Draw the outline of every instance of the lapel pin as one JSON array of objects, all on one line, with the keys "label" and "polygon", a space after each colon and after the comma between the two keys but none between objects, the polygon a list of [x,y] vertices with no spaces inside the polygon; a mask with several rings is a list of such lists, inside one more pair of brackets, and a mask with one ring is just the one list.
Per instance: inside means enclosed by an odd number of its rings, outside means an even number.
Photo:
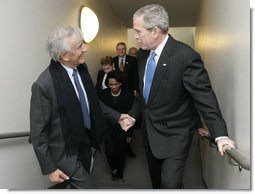
[{"label": "lapel pin", "polygon": [[167,64],[163,64],[163,67],[167,66],[165,65]]}]

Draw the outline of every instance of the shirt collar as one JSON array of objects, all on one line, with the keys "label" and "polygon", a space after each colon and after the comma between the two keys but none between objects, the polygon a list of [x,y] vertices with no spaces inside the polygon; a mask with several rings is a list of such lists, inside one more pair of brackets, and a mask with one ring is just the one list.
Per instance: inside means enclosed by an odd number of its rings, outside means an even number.
[{"label": "shirt collar", "polygon": [[[168,34],[161,43],[156,49],[154,52],[158,55],[156,56],[160,56],[165,45],[169,37]],[[152,50],[151,52],[153,52]]]},{"label": "shirt collar", "polygon": [[119,57],[120,62],[122,59],[125,61],[126,55],[122,56],[124,57]]},{"label": "shirt collar", "polygon": [[61,62],[62,67],[66,70],[69,76],[71,77],[73,73],[73,70],[77,68],[71,68],[65,65],[64,66]]}]

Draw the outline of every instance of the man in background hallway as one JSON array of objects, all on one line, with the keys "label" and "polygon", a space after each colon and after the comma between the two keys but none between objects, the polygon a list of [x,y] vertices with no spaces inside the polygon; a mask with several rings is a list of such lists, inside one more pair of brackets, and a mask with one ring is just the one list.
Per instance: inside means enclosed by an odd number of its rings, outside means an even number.
[{"label": "man in background hallway", "polygon": [[136,95],[138,87],[138,79],[137,66],[137,62],[136,58],[126,54],[126,44],[123,42],[119,42],[116,44],[116,48],[117,56],[113,57],[113,59],[115,70],[121,73],[123,81],[123,83],[122,87],[126,88],[128,90],[135,95]]},{"label": "man in background hallway", "polygon": [[137,48],[135,47],[130,47],[129,50],[128,55],[132,56],[136,58],[137,56]]},{"label": "man in background hallway", "polygon": [[[118,55],[113,58],[114,66],[116,71],[117,71],[121,74],[122,78],[122,87],[126,89],[133,95],[137,95],[138,83],[137,65],[137,61],[136,58],[126,54],[126,44],[123,42],[118,42],[116,45],[116,51]],[[132,149],[131,148],[131,144],[134,133],[134,131],[132,127],[132,132],[130,132],[128,137],[127,140],[127,155],[132,158],[136,158],[136,155]]]}]

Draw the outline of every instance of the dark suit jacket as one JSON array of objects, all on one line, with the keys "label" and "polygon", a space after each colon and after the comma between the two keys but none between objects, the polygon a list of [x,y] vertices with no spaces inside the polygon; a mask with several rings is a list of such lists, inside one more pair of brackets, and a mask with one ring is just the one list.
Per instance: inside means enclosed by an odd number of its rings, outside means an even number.
[{"label": "dark suit jacket", "polygon": [[[129,55],[126,55],[126,59],[124,68],[124,72],[121,72],[122,77],[123,79],[122,86],[128,90],[133,93],[133,91],[138,89],[138,79],[137,66],[137,62],[136,58]],[[115,70],[119,72],[120,72],[119,65],[119,56],[117,56],[113,58],[113,61],[115,66]]]},{"label": "dark suit jacket", "polygon": [[[52,78],[48,67],[39,77],[33,84],[32,89],[32,93],[30,105],[30,131],[32,143],[38,160],[43,174],[46,175],[51,173],[57,169],[60,169],[69,176],[73,174],[77,158],[77,154],[71,156],[66,153],[64,138],[62,132],[60,117],[58,109],[58,104],[54,87]],[[98,137],[94,132],[96,131],[97,133],[102,132],[105,128],[105,123],[99,115],[94,111],[93,107],[90,108],[91,114],[91,119],[93,127],[91,130],[92,139]],[[85,76],[89,79],[87,83],[91,86],[88,87],[95,89],[93,83],[87,71]],[[98,96],[93,96],[96,98]]]},{"label": "dark suit jacket", "polygon": [[137,100],[135,100],[133,107],[129,114],[137,119],[140,109],[143,116],[143,122],[142,127],[146,129],[144,135],[146,149],[150,145],[153,155],[158,158],[164,158],[180,154],[187,154],[192,138],[193,132],[196,127],[198,118],[196,118],[198,114],[195,108],[194,103],[198,106],[206,123],[212,137],[225,136],[227,132],[225,121],[222,117],[216,97],[210,83],[209,77],[199,54],[188,46],[174,39],[169,34],[169,38],[160,56],[154,76],[148,101],[146,105],[143,96],[143,89],[144,85],[143,80],[146,63],[150,51],[140,49],[138,53],[138,65],[139,85],[140,93]]},{"label": "dark suit jacket", "polygon": [[[111,90],[108,88],[107,88],[100,93],[99,98],[105,105],[121,113],[128,113],[128,112],[131,108],[132,107],[134,98],[132,93],[125,89],[122,89],[117,101],[115,103],[114,98],[111,94]],[[117,139],[115,140],[126,141],[127,135],[128,137],[130,133],[133,133],[133,128],[129,129],[128,132],[123,131],[118,123],[107,122],[108,126],[108,131],[107,135],[112,135]]]},{"label": "dark suit jacket", "polygon": [[[99,69],[97,76],[96,89],[99,93],[102,89],[103,77],[104,79],[105,72],[101,69],[100,71]],[[107,84],[106,83],[106,79],[105,82],[106,86]]]}]

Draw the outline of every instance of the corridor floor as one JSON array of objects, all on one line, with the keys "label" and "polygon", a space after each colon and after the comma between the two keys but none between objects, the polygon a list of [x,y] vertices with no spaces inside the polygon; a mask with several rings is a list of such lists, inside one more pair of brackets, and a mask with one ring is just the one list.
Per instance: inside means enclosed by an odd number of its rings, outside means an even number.
[{"label": "corridor floor", "polygon": [[[135,153],[136,153],[137,157],[133,159],[127,156],[125,169],[124,176],[125,182],[116,182],[111,179],[110,169],[107,163],[104,151],[104,148],[102,148],[102,153],[97,152],[94,159],[94,163],[92,172],[92,176],[95,180],[99,189],[151,189],[151,186],[149,174],[142,142],[142,130],[140,129],[135,130],[135,131],[131,146]],[[202,182],[201,171],[201,164],[199,150],[199,140],[196,132],[194,135],[193,141],[184,174],[184,179],[183,181],[185,189],[204,189]]]}]

